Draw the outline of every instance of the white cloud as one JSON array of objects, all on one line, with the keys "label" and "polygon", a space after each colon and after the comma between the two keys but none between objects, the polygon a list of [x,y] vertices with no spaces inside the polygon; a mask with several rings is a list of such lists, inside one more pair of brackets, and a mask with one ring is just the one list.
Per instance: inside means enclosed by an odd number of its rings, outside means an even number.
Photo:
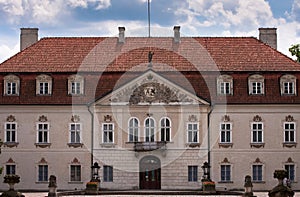
[{"label": "white cloud", "polygon": [[1,63],[18,52],[19,52],[20,49],[20,45],[19,44],[13,45],[9,46],[11,45],[6,45],[2,44],[1,46],[0,44],[0,63]]}]

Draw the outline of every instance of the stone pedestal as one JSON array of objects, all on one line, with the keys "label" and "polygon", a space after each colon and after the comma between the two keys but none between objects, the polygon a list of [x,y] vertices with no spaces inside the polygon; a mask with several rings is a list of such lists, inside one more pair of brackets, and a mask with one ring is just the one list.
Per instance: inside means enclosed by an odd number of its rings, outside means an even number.
[{"label": "stone pedestal", "polygon": [[292,197],[294,196],[294,192],[288,187],[284,185],[283,184],[283,180],[286,176],[287,178],[287,172],[284,170],[275,170],[274,174],[274,178],[277,178],[278,180],[278,185],[274,187],[270,192],[269,190],[268,196],[271,197]]}]

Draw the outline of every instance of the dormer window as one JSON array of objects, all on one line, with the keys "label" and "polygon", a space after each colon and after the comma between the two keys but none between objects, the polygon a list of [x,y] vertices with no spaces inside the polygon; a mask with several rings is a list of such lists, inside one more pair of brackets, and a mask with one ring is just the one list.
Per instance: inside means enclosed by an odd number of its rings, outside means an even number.
[{"label": "dormer window", "polygon": [[84,78],[81,76],[77,75],[73,75],[68,78],[68,94],[71,95],[83,95],[84,89]]},{"label": "dormer window", "polygon": [[248,79],[249,95],[263,95],[264,93],[264,77],[261,75],[255,74],[257,75],[251,75]]},{"label": "dormer window", "polygon": [[14,75],[9,75],[4,77],[4,95],[9,96],[17,96],[19,95],[19,91],[20,81],[19,77],[18,77]]},{"label": "dormer window", "polygon": [[36,95],[51,95],[52,93],[52,78],[50,76],[46,75],[40,75],[36,77]]},{"label": "dormer window", "polygon": [[296,95],[296,77],[292,75],[283,75],[280,79],[280,83],[281,95]]},{"label": "dormer window", "polygon": [[231,76],[227,75],[220,75],[217,80],[217,84],[218,88],[217,86],[218,94],[221,95],[233,95],[233,78]]}]

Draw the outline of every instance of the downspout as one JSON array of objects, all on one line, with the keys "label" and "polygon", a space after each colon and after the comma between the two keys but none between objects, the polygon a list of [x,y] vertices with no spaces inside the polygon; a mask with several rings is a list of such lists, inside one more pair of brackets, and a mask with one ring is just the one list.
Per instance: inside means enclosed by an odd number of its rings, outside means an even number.
[{"label": "downspout", "polygon": [[[86,105],[91,116],[91,165],[89,166],[93,166],[93,161],[94,145],[94,113],[90,110],[91,104],[88,104]],[[91,169],[91,180],[93,177],[93,173]]]},{"label": "downspout", "polygon": [[[211,126],[210,123],[211,116],[210,118],[212,111],[213,113],[214,106],[213,102],[210,106],[210,111],[208,113],[207,123],[208,131],[207,138],[208,142],[207,140],[208,150],[208,164],[211,168],[211,153],[210,148],[211,150],[210,143]],[[208,176],[209,181],[211,176],[211,173],[210,169],[209,167]]]}]

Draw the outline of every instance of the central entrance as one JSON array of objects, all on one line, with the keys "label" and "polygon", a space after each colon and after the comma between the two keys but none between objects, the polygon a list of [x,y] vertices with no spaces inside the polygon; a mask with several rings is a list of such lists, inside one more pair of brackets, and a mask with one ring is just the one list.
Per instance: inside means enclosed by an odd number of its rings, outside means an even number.
[{"label": "central entrance", "polygon": [[140,160],[139,167],[140,185],[140,189],[161,189],[161,165],[160,161],[157,157],[153,156],[146,156]]}]

